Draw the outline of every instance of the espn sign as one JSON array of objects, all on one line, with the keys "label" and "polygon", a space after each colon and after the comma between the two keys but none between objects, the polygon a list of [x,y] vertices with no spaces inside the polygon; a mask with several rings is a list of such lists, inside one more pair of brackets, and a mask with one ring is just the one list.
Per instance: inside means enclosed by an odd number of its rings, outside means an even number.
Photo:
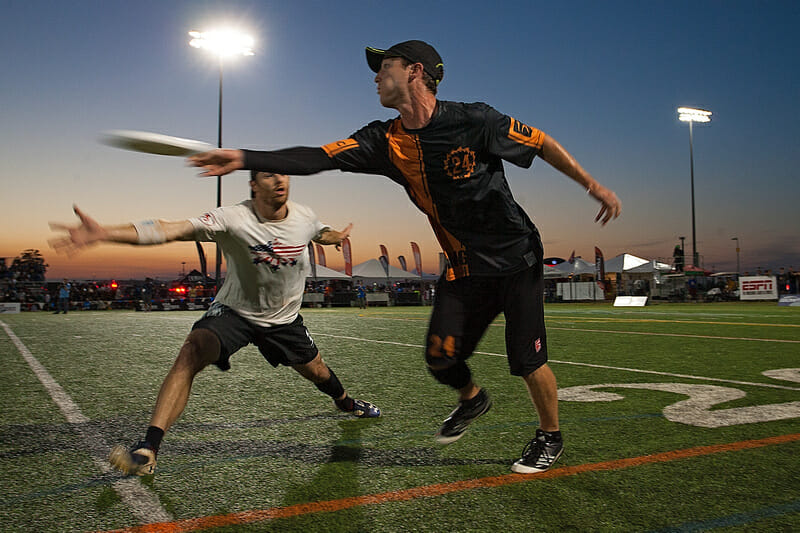
[{"label": "espn sign", "polygon": [[740,285],[740,300],[778,300],[777,282],[775,276],[752,276],[750,277],[741,277],[739,281]]}]

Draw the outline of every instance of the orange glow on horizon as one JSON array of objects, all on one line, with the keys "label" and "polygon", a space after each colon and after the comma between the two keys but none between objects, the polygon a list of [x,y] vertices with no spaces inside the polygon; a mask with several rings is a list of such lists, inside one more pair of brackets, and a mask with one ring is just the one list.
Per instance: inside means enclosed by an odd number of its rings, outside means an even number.
[{"label": "orange glow on horizon", "polygon": [[[96,247],[72,257],[58,255],[51,248],[39,249],[48,265],[47,279],[142,279],[149,277],[164,280],[177,279],[181,273],[201,269],[196,247],[193,242],[176,242],[164,246],[138,247],[119,245],[108,245]],[[393,248],[391,241],[386,240],[390,255],[390,263],[394,266],[400,267],[397,256],[405,255],[408,271],[414,271],[414,259],[408,244],[405,249]],[[353,254],[353,263],[357,264],[379,257],[378,243],[371,245],[358,245]],[[430,273],[437,272],[439,267],[438,248],[426,251],[424,247],[431,248],[420,243],[423,252],[422,259],[423,271]],[[325,246],[327,267],[340,271],[344,271],[344,261],[341,252],[330,246]],[[216,256],[214,243],[202,243],[206,258],[208,275],[214,277]],[[223,275],[226,269],[223,261],[222,269]],[[19,255],[20,250],[13,255]]]}]

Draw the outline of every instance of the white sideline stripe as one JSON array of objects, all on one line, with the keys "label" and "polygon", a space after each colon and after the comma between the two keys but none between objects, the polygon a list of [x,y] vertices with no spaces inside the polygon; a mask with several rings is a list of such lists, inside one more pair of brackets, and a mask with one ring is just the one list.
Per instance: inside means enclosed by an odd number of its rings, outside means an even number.
[{"label": "white sideline stripe", "polygon": [[[750,382],[708,377],[690,375],[621,367],[549,359],[549,362],[563,364],[578,366],[582,366],[612,370],[647,374],[705,381],[710,381],[769,388],[791,390],[798,391],[800,388],[775,384]],[[368,339],[356,337],[326,334],[315,332],[313,336],[322,336],[350,340],[423,349],[422,345],[403,343],[398,342]],[[507,355],[498,353],[476,351],[475,354],[487,355],[501,357],[507,357]]]},{"label": "white sideline stripe", "polygon": [[550,330],[589,332],[625,334],[632,335],[659,336],[693,338],[703,339],[722,340],[757,341],[764,342],[791,343],[800,344],[800,340],[772,339],[740,337],[715,336],[687,334],[644,332],[608,330],[585,328],[546,327]]},{"label": "white sideline stripe", "polygon": [[[89,420],[66,392],[52,377],[14,333],[6,323],[0,321],[0,324],[53,400],[84,442],[85,448],[93,461],[103,474],[111,473],[112,469],[105,457],[94,451],[100,449],[105,450],[110,448],[99,433],[91,429],[88,424]],[[154,494],[145,488],[138,479],[129,477],[121,479],[113,483],[113,487],[138,521],[143,524],[158,522],[172,521],[173,517],[163,508]]]}]

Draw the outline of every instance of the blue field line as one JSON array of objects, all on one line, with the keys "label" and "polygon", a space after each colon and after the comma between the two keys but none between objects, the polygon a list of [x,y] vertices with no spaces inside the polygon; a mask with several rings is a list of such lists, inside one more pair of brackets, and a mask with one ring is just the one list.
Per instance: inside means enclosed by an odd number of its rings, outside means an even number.
[{"label": "blue field line", "polygon": [[779,505],[763,508],[748,512],[738,513],[706,521],[692,522],[688,522],[680,525],[667,528],[649,531],[649,533],[687,533],[705,531],[718,528],[740,526],[752,523],[762,519],[780,517],[784,515],[800,512],[800,499],[799,499]]}]

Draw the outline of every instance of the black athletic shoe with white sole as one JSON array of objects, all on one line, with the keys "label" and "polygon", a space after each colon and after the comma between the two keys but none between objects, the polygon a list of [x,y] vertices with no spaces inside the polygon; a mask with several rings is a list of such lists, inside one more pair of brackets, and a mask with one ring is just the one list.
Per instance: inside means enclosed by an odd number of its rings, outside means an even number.
[{"label": "black athletic shoe with white sole", "polygon": [[440,444],[449,444],[459,439],[464,433],[470,424],[476,419],[487,412],[491,407],[492,403],[488,395],[483,388],[475,397],[469,400],[459,402],[459,404],[456,408],[443,423],[441,427],[435,436],[435,440]]},{"label": "black athletic shoe with white sole", "polygon": [[381,410],[375,405],[366,401],[356,399],[352,399],[351,408],[347,408],[341,405],[338,401],[333,401],[339,410],[350,413],[359,418],[376,418],[381,416]]},{"label": "black athletic shoe with white sole", "polygon": [[561,455],[563,451],[563,440],[547,440],[547,435],[543,430],[537,429],[535,438],[528,443],[523,451],[521,458],[512,465],[511,470],[516,473],[534,473],[548,471]]}]

